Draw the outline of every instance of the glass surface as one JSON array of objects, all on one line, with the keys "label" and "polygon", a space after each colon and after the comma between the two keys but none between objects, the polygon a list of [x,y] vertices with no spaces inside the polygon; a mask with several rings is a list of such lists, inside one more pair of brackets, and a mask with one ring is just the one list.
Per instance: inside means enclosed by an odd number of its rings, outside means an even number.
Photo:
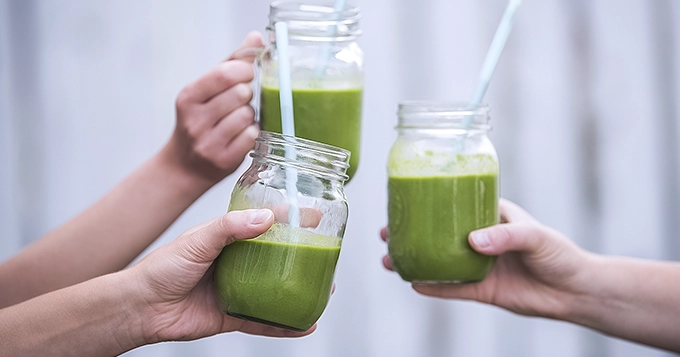
[{"label": "glass surface", "polygon": [[430,283],[460,283],[482,281],[494,265],[495,257],[482,255],[474,251],[468,243],[468,235],[471,231],[499,223],[498,201],[499,195],[498,183],[499,167],[496,152],[488,137],[488,108],[483,106],[470,109],[461,104],[441,102],[405,102],[400,105],[398,130],[399,134],[390,151],[388,170],[388,199],[389,235],[388,248],[392,264],[403,279],[408,281]]},{"label": "glass surface", "polygon": [[[232,193],[229,211],[256,208],[269,208],[275,213],[275,223],[268,231],[254,239],[235,242],[225,247],[216,262],[214,280],[220,306],[228,315],[299,331],[306,331],[318,320],[327,305],[332,286],[334,273],[348,216],[348,208],[343,188],[349,160],[349,151],[306,140],[263,131],[257,141],[251,166],[239,179]],[[286,187],[287,180],[294,179],[296,183],[296,204],[292,205]],[[288,223],[290,209],[299,209],[300,225],[294,227]]]},{"label": "glass surface", "polygon": [[277,21],[286,21],[289,26],[289,49],[295,130],[296,136],[344,148],[352,153],[348,173],[351,179],[359,164],[364,77],[363,66],[363,53],[356,41],[361,33],[359,26],[360,13],[357,7],[349,7],[346,11],[335,13],[332,5],[308,5],[300,3],[276,2],[271,5],[270,24],[268,28],[269,41],[259,62],[259,118],[262,129],[281,133],[281,123],[278,76],[278,56],[273,25]]}]

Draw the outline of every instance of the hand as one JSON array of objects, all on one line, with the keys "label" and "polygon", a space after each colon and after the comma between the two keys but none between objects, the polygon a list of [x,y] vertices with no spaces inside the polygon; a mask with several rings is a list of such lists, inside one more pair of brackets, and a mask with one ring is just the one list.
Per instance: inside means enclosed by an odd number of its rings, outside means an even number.
[{"label": "hand", "polygon": [[[495,305],[523,315],[563,318],[570,311],[574,298],[588,286],[588,267],[591,262],[591,254],[579,248],[565,236],[554,230],[541,224],[522,208],[507,200],[501,199],[499,203],[501,216],[501,224],[472,232],[469,236],[469,242],[473,249],[485,255],[499,255],[496,264],[488,276],[480,283],[464,285],[436,285],[414,284],[413,288],[421,294],[437,297],[474,300]],[[384,256],[383,261],[385,267],[392,270],[389,256]],[[388,240],[388,230],[384,227],[380,234],[383,240]]]},{"label": "hand", "polygon": [[[306,228],[317,228],[321,222],[323,218],[323,213],[320,209],[316,208],[306,207],[300,207],[299,210],[299,227]],[[280,223],[289,224],[289,205],[278,205],[271,208],[275,216],[275,221]]]},{"label": "hand", "polygon": [[212,281],[212,263],[219,255],[223,247],[236,240],[256,237],[270,228],[274,221],[274,216],[271,210],[256,210],[233,211],[211,222],[193,228],[179,237],[173,242],[154,251],[129,270],[131,281],[135,282],[146,307],[142,316],[142,332],[146,343],[175,340],[190,340],[225,332],[236,331],[259,335],[285,337],[295,337],[307,335],[313,331],[315,327],[303,333],[299,333],[239,319],[234,318],[222,313],[218,305]]},{"label": "hand", "polygon": [[[253,61],[255,57],[236,58],[232,56],[196,81],[186,86],[179,94],[176,101],[177,123],[174,133],[164,151],[171,157],[171,161],[180,166],[184,172],[202,179],[212,185],[234,171],[240,165],[248,151],[252,149],[259,130],[254,120],[254,111],[249,104],[253,94],[249,83],[254,77]],[[248,35],[239,49],[264,46],[260,34],[253,32]]]}]

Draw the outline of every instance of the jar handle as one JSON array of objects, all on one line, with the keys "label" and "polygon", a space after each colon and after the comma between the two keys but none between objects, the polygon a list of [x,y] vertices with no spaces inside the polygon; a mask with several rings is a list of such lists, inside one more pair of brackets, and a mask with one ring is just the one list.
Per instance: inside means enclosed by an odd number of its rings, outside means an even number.
[{"label": "jar handle", "polygon": [[253,63],[255,75],[251,82],[251,86],[253,90],[253,97],[250,102],[250,104],[254,111],[255,115],[255,121],[260,122],[260,80],[261,64],[265,51],[265,47],[247,47],[245,48],[241,48],[237,50],[230,56],[228,60],[241,60]]}]

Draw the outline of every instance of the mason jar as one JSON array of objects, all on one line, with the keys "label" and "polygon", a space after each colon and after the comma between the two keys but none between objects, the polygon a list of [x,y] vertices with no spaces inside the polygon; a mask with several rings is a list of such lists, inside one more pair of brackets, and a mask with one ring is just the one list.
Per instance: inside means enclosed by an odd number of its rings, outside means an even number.
[{"label": "mason jar", "polygon": [[398,136],[390,150],[388,164],[388,227],[389,231],[388,250],[393,266],[404,280],[423,283],[458,283],[477,282],[484,279],[495,263],[495,257],[482,255],[473,250],[468,242],[468,236],[471,231],[499,223],[498,203],[499,195],[499,163],[495,149],[487,134],[490,129],[488,107],[484,105],[469,107],[467,103],[420,101],[407,101],[399,104],[397,132]]},{"label": "mason jar", "polygon": [[289,30],[289,55],[295,131],[295,136],[343,148],[351,152],[350,166],[346,174],[351,178],[359,165],[363,89],[364,85],[363,52],[356,41],[362,32],[359,27],[360,12],[358,8],[350,6],[343,10],[335,12],[332,1],[325,5],[314,5],[297,2],[276,1],[271,4],[267,32],[268,42],[258,62],[260,84],[258,94],[260,99],[258,112],[262,130],[282,133],[279,94],[278,55],[274,25],[278,22],[286,22]]},{"label": "mason jar", "polygon": [[232,192],[229,210],[268,208],[274,212],[275,222],[268,231],[253,239],[236,241],[225,247],[216,261],[214,281],[221,310],[232,316],[298,331],[306,331],[318,320],[325,308],[331,293],[335,268],[339,254],[348,216],[348,205],[343,188],[350,155],[347,150],[320,143],[271,132],[261,131],[252,154],[252,164],[238,180]]}]

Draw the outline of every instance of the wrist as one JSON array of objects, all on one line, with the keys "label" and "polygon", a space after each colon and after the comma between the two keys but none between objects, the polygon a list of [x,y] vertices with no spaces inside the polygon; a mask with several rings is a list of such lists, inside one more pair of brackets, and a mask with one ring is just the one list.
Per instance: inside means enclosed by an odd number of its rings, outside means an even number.
[{"label": "wrist", "polygon": [[120,283],[128,284],[129,292],[128,300],[130,311],[134,311],[135,319],[131,320],[128,328],[133,333],[135,342],[144,345],[153,344],[170,340],[167,336],[162,336],[161,331],[164,322],[168,322],[163,317],[166,310],[162,301],[153,291],[149,284],[148,275],[148,270],[139,268],[141,263],[120,272]]},{"label": "wrist", "polygon": [[607,314],[610,310],[610,306],[617,303],[608,295],[605,287],[607,283],[607,270],[611,264],[608,257],[586,252],[584,263],[581,269],[581,275],[577,282],[578,288],[574,292],[571,300],[572,304],[568,314],[559,319],[578,324],[583,326],[594,327],[596,321],[601,320],[602,316]]},{"label": "wrist", "polygon": [[143,329],[144,323],[144,315],[147,310],[147,304],[144,299],[144,295],[140,288],[141,284],[136,280],[131,269],[128,269],[101,277],[101,283],[110,288],[113,303],[118,303],[117,312],[118,310],[120,319],[112,329],[111,334],[124,351],[130,350],[147,344],[152,343],[145,334]]},{"label": "wrist", "polygon": [[196,197],[198,197],[220,181],[222,177],[207,177],[198,173],[184,161],[179,153],[181,150],[172,138],[152,159],[153,164],[162,172],[164,180],[170,180],[176,189]]}]

